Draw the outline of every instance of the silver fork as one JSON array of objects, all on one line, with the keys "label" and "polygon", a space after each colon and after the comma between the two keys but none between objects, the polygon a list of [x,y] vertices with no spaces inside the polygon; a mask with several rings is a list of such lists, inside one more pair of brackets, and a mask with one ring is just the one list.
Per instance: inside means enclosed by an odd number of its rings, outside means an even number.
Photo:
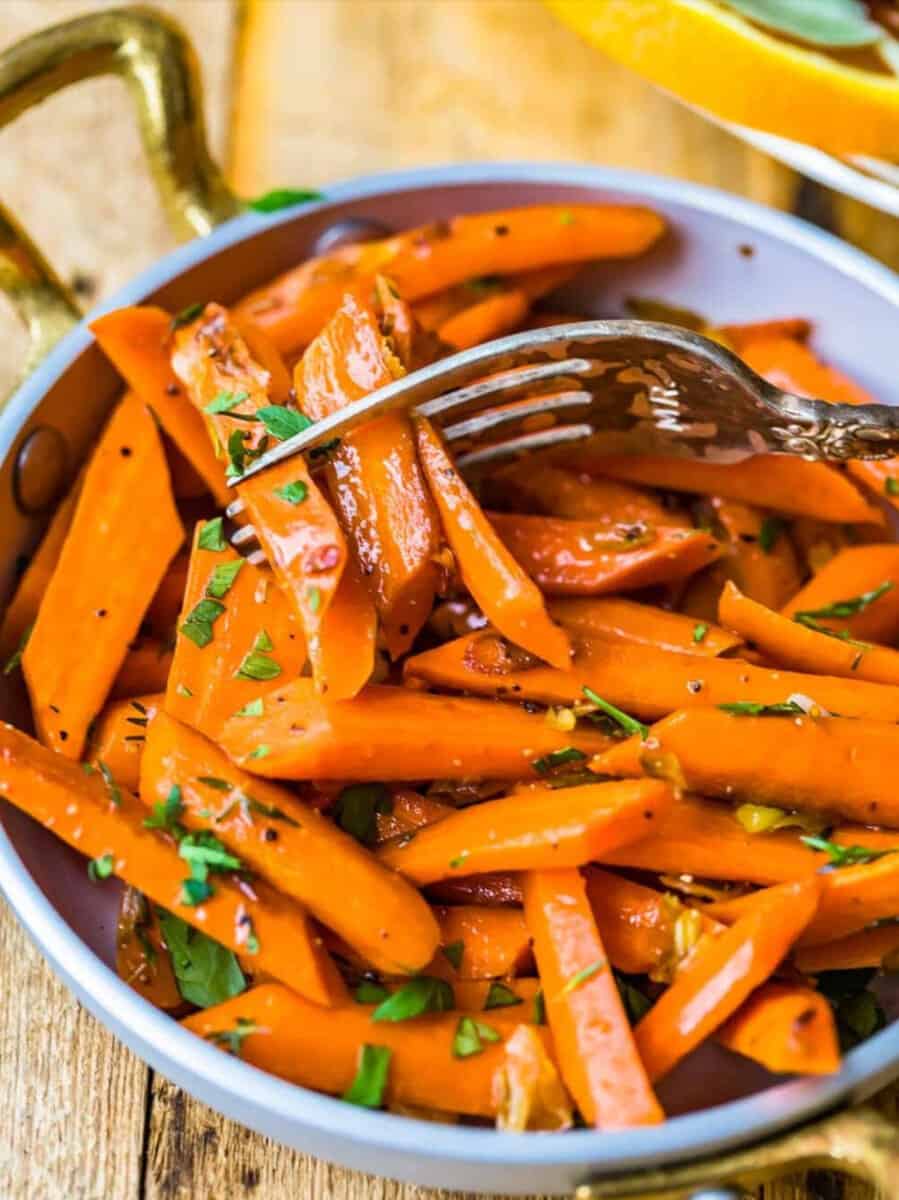
[{"label": "silver fork", "polygon": [[[446,358],[410,374],[323,419],[257,458],[235,484],[301,452],[313,460],[355,427],[391,411],[402,410],[431,419],[453,452],[458,467],[469,475],[505,459],[588,439],[602,453],[658,453],[718,461],[735,461],[754,453],[775,452],[826,460],[884,458],[899,454],[899,408],[878,404],[856,407],[806,399],[773,387],[722,345],[692,331],[666,324],[629,320],[596,320],[539,329],[498,339]],[[231,539],[244,554],[255,544],[255,529],[244,524]],[[238,498],[227,510],[230,517],[239,517],[243,506]]]}]

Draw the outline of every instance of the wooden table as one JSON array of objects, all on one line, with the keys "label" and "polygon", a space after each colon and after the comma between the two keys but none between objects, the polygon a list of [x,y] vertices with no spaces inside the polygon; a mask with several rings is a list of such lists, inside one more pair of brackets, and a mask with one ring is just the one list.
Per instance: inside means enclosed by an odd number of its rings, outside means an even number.
[{"label": "wooden table", "polygon": [[[240,15],[229,0],[155,0],[182,20],[196,38],[206,78],[214,147],[228,158],[234,184],[247,195],[277,184],[315,184],[371,170],[447,161],[519,158],[593,161],[634,166],[707,182],[820,219],[899,266],[899,223],[809,186],[587,49],[532,0],[249,0]],[[223,1119],[147,1069],[86,1014],[50,972],[5,907],[0,902],[0,1084],[4,1133],[0,1141],[0,1198],[13,1200],[387,1200],[465,1200],[460,1194],[435,1193],[360,1176],[284,1149]],[[53,101],[0,135],[0,196],[21,213],[64,275],[73,280],[87,304],[122,282],[172,244],[155,205],[123,94],[113,81],[98,81]],[[2,44],[94,6],[70,0],[3,0]],[[768,1200],[872,1200],[870,1189],[820,1178],[784,1180],[758,1192]],[[0,374],[0,389],[15,376],[17,343],[8,337]]]}]

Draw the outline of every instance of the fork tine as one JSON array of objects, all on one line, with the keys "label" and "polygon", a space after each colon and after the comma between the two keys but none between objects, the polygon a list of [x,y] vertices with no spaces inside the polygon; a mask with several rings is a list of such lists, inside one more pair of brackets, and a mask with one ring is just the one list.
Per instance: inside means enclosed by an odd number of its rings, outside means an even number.
[{"label": "fork tine", "polygon": [[460,471],[475,467],[490,465],[534,451],[545,450],[553,447],[584,440],[593,436],[595,432],[590,424],[576,424],[560,426],[522,435],[460,454],[455,459],[456,465]]},{"label": "fork tine", "polygon": [[449,392],[416,406],[415,412],[429,419],[445,418],[470,404],[476,403],[481,408],[488,400],[499,397],[511,398],[523,391],[532,392],[536,386],[554,384],[556,389],[566,376],[573,376],[572,383],[576,382],[577,376],[592,374],[596,367],[589,359],[577,358],[512,369]]},{"label": "fork tine", "polygon": [[443,428],[441,432],[447,443],[477,436],[493,428],[519,421],[525,424],[531,419],[546,416],[555,424],[554,414],[564,409],[582,408],[592,403],[591,394],[583,391],[566,391],[537,396],[478,413],[474,416]]},{"label": "fork tine", "polygon": [[245,504],[242,498],[236,498],[225,508],[225,514],[229,519],[233,520],[243,513],[245,508]]}]

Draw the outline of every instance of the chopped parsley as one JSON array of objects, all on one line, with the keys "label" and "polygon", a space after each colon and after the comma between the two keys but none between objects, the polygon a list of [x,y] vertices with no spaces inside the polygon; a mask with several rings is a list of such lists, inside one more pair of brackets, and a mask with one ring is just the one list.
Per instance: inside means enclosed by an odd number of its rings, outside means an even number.
[{"label": "chopped parsley", "polygon": [[206,586],[206,594],[216,599],[222,599],[228,592],[233,585],[245,561],[239,557],[232,561],[219,564],[215,567],[212,575]]},{"label": "chopped parsley", "polygon": [[627,733],[631,735],[638,735],[645,740],[649,731],[647,726],[601,698],[595,691],[585,685],[582,690],[587,699],[603,713],[614,721]]},{"label": "chopped parsley", "polygon": [[484,1043],[495,1043],[501,1040],[500,1034],[492,1027],[470,1016],[460,1017],[452,1042],[452,1055],[457,1058],[465,1058],[482,1053],[485,1047]]},{"label": "chopped parsley", "polygon": [[191,323],[201,315],[205,308],[205,302],[196,302],[183,308],[180,312],[173,316],[170,323],[170,327],[172,331]]},{"label": "chopped parsley", "polygon": [[213,624],[225,611],[225,606],[216,600],[203,597],[191,611],[180,628],[180,632],[191,640],[200,648],[207,646],[213,639]]},{"label": "chopped parsley", "polygon": [[339,826],[362,844],[369,845],[374,841],[376,830],[376,818],[378,814],[389,814],[392,810],[392,802],[390,794],[385,786],[379,783],[352,785],[344,788],[339,794],[334,807],[334,816]]},{"label": "chopped parsley", "polygon": [[777,716],[806,715],[804,709],[798,704],[793,701],[788,701],[770,704],[748,701],[737,701],[717,705],[720,710],[736,716]]},{"label": "chopped parsley", "polygon": [[[807,835],[800,838],[803,843],[813,849],[827,854],[829,858],[829,865],[838,868],[857,865],[863,865],[877,860],[896,851],[890,850],[881,850],[855,845],[844,846],[818,836]],[[895,849],[899,852],[899,844]]]},{"label": "chopped parsley", "polygon": [[3,675],[8,676],[20,666],[23,654],[28,642],[34,626],[34,622],[31,622],[23,632],[20,638],[15,650],[3,667]]},{"label": "chopped parsley", "polygon": [[760,548],[766,555],[771,553],[785,530],[786,524],[784,520],[777,516],[767,516],[762,522],[759,530],[758,541]]},{"label": "chopped parsley", "polygon": [[211,402],[203,407],[203,411],[208,414],[226,414],[249,399],[249,393],[245,391],[233,393],[223,391],[217,394]]},{"label": "chopped parsley", "polygon": [[179,682],[176,686],[176,693],[180,696],[186,698],[193,698],[193,692],[185,685]]},{"label": "chopped parsley", "polygon": [[313,585],[308,587],[306,593],[306,600],[309,611],[314,614],[318,612],[321,604],[321,593],[319,588]]},{"label": "chopped parsley", "polygon": [[467,860],[470,854],[468,850],[463,850],[460,854],[449,861],[449,867],[454,870],[462,867]]},{"label": "chopped parsley", "polygon": [[692,632],[692,640],[694,644],[699,644],[704,641],[709,631],[709,627],[708,623],[703,622],[699,622],[694,625]]},{"label": "chopped parsley", "polygon": [[465,945],[464,940],[460,939],[440,947],[444,956],[456,970],[459,970],[464,953]]},{"label": "chopped parsley", "polygon": [[273,643],[266,630],[262,629],[257,636],[253,645],[252,649],[257,652],[270,652],[273,648]]},{"label": "chopped parsley", "polygon": [[246,797],[246,806],[249,813],[260,815],[272,820],[279,821],[296,828],[301,828],[301,823],[278,807],[267,805],[252,798]]},{"label": "chopped parsley", "polygon": [[260,759],[266,757],[270,752],[270,746],[263,744],[262,743],[247,755],[247,759]]},{"label": "chopped parsley", "polygon": [[184,836],[185,830],[179,821],[184,811],[181,790],[178,785],[173,785],[165,801],[156,801],[153,805],[150,816],[144,819],[143,826],[149,829],[155,829],[168,833],[177,838]]},{"label": "chopped parsley", "polygon": [[226,543],[223,531],[223,518],[219,516],[204,523],[199,532],[197,544],[199,548],[211,551],[221,551],[225,549]]},{"label": "chopped parsley", "polygon": [[114,778],[108,765],[97,759],[97,766],[102,776],[108,790],[111,803],[117,808],[121,805],[122,797],[121,791]]},{"label": "chopped parsley", "polygon": [[497,981],[492,981],[489,986],[483,1008],[487,1010],[520,1005],[524,1001],[509,986]]},{"label": "chopped parsley", "polygon": [[215,1031],[206,1034],[206,1039],[225,1049],[230,1053],[238,1057],[242,1056],[243,1042],[249,1035],[261,1032],[261,1028],[249,1019],[238,1017],[234,1028],[229,1030]]},{"label": "chopped parsley", "polygon": [[110,853],[105,854],[93,859],[88,863],[87,872],[89,878],[92,882],[96,882],[104,880],[110,877],[113,873],[114,861],[114,856]]},{"label": "chopped parsley", "polygon": [[250,199],[245,202],[248,208],[258,213],[269,214],[288,208],[326,199],[322,193],[312,189],[277,188],[254,198]]},{"label": "chopped parsley", "polygon": [[274,489],[274,494],[288,503],[292,505],[298,505],[306,499],[308,494],[308,487],[303,481],[298,480]]},{"label": "chopped parsley", "polygon": [[568,746],[533,761],[534,768],[541,774],[547,774],[557,767],[568,763],[585,761],[588,756],[576,748]]},{"label": "chopped parsley", "polygon": [[190,926],[173,914],[161,909],[157,910],[163,935],[170,954],[178,988],[183,999],[201,1008],[206,1008],[223,1002],[243,992],[246,986],[246,981],[235,956],[231,951]]},{"label": "chopped parsley", "polygon": [[817,620],[824,618],[847,618],[864,612],[871,605],[894,587],[894,582],[886,580],[875,588],[857,596],[837,601],[818,609],[804,611],[795,613],[793,619],[805,624],[805,619]]},{"label": "chopped parsley", "polygon": [[546,1009],[544,992],[541,987],[535,994],[533,1004],[533,1024],[540,1026],[546,1025]]},{"label": "chopped parsley", "polygon": [[235,674],[235,678],[259,681],[270,681],[281,675],[281,668],[277,661],[266,654],[254,651],[250,651],[244,658]]},{"label": "chopped parsley", "polygon": [[379,1005],[391,995],[388,989],[376,981],[363,979],[358,985],[353,995],[355,1002],[364,1005],[374,1004]]},{"label": "chopped parsley", "polygon": [[257,410],[256,416],[263,424],[268,433],[280,441],[287,440],[309,428],[314,423],[306,415],[296,410],[279,405],[269,405]]},{"label": "chopped parsley", "polygon": [[250,701],[235,712],[232,716],[239,717],[251,717],[262,716],[264,711],[263,702],[261,696]]},{"label": "chopped parsley", "polygon": [[209,776],[197,777],[197,782],[214,789],[218,791],[228,792],[233,790],[233,785],[226,780],[219,777]]},{"label": "chopped parsley", "polygon": [[352,1083],[342,1097],[346,1102],[369,1108],[378,1108],[382,1106],[393,1051],[388,1047],[364,1043],[360,1049],[357,1071]]},{"label": "chopped parsley", "polygon": [[885,494],[892,497],[899,496],[899,481],[893,476],[886,476],[884,483],[884,488]]},{"label": "chopped parsley", "polygon": [[452,1010],[455,1005],[454,994],[451,985],[442,979],[426,976],[417,976],[407,982],[381,1002],[371,1015],[372,1021],[398,1023],[432,1012],[443,1012]]},{"label": "chopped parsley", "polygon": [[608,965],[606,959],[600,959],[583,968],[571,977],[564,985],[559,994],[561,996],[567,995],[577,990],[596,975]]}]

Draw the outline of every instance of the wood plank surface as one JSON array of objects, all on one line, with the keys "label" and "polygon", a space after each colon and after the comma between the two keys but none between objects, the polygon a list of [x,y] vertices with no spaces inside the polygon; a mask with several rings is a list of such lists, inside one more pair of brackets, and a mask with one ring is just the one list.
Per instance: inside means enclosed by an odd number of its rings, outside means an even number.
[{"label": "wood plank surface", "polygon": [[[227,0],[171,0],[160,6],[176,13],[196,39],[206,74],[213,142],[220,154],[229,142],[232,181],[244,195],[282,184],[317,184],[370,171],[452,160],[549,159],[621,164],[707,182],[783,208],[810,207],[849,238],[899,265],[899,224],[856,204],[801,187],[793,173],[748,148],[592,51],[550,17],[536,0],[250,0],[244,7],[237,71],[231,69],[233,5]],[[287,1150],[220,1117],[141,1065],[85,1013],[50,973],[4,906],[0,903],[0,992],[6,1016],[0,1040],[0,1089],[5,1137],[0,1138],[0,1196],[5,1200],[459,1200],[470,1197],[398,1185],[340,1169]],[[107,293],[172,244],[155,204],[123,92],[114,81],[98,81],[68,93],[0,135],[0,197],[21,213],[64,275],[77,281],[86,299]],[[65,0],[3,0],[0,44],[94,6]],[[819,1174],[780,1181],[757,1192],[765,1200],[872,1200],[872,1190]],[[14,340],[8,338],[0,366],[0,386],[15,374]]]}]

